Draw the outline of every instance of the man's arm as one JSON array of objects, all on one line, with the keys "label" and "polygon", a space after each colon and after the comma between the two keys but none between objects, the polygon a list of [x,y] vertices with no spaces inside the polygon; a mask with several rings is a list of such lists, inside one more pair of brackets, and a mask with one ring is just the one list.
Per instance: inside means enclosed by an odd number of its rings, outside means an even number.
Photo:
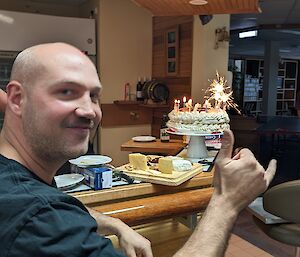
[{"label": "man's arm", "polygon": [[193,256],[194,257],[219,257],[224,256],[231,230],[240,211],[256,198],[260,194],[266,190],[272,179],[276,170],[276,161],[272,160],[269,165],[268,169],[265,171],[263,167],[259,164],[249,149],[243,149],[236,155],[231,158],[232,154],[234,139],[231,131],[224,131],[224,136],[222,142],[222,146],[216,161],[216,167],[214,179],[214,192],[211,200],[201,220],[192,235],[186,243],[174,256],[179,257]]},{"label": "man's arm", "polygon": [[118,236],[120,246],[124,252],[128,257],[134,257],[138,256],[145,257],[153,257],[150,241],[145,238],[139,234],[120,220],[100,213],[89,208],[88,210],[93,218],[95,219],[98,225],[98,230],[99,234],[110,234]]}]

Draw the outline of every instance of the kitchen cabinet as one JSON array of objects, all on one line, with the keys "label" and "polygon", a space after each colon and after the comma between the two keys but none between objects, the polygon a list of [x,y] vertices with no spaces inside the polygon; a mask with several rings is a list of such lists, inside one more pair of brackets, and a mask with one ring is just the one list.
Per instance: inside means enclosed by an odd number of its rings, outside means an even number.
[{"label": "kitchen cabinet", "polygon": [[0,14],[7,22],[0,22],[1,39],[0,44],[0,51],[14,51],[19,52],[30,46],[43,43],[52,42],[65,42],[73,45],[80,49],[88,55],[96,55],[96,35],[95,19],[67,17],[18,12],[0,10]]}]

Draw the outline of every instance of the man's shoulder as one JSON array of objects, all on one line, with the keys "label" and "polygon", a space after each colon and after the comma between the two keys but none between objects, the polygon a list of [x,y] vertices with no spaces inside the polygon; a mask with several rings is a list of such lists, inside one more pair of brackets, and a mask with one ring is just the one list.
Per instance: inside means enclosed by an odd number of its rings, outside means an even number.
[{"label": "man's shoulder", "polygon": [[0,170],[0,225],[1,229],[0,234],[1,241],[0,246],[5,248],[17,242],[21,243],[26,235],[32,233],[31,237],[36,234],[43,233],[47,230],[48,236],[56,235],[57,229],[66,230],[65,234],[72,229],[71,224],[76,224],[77,220],[81,222],[89,223],[88,227],[95,227],[94,221],[88,214],[86,209],[82,203],[73,197],[61,192],[56,188],[47,184],[36,178],[26,170],[15,170],[22,169],[12,162],[8,162],[12,165],[2,166]]}]

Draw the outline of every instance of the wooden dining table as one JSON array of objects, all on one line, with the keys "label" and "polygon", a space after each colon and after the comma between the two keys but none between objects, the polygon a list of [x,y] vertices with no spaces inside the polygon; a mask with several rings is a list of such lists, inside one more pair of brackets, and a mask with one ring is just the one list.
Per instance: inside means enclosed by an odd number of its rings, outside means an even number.
[{"label": "wooden dining table", "polygon": [[137,152],[149,154],[173,155],[177,155],[187,144],[185,143],[181,140],[176,139],[172,139],[168,142],[162,142],[158,139],[155,140],[150,142],[138,142],[134,141],[131,139],[121,145],[121,151]]},{"label": "wooden dining table", "polygon": [[205,209],[209,201],[213,191],[212,185],[213,175],[213,171],[209,172],[203,172],[189,180],[178,186],[170,186],[148,183],[144,183],[125,185],[97,191],[88,191],[72,193],[72,195],[88,207],[105,214],[120,219],[131,226],[142,224],[162,219],[178,217],[197,213]]}]

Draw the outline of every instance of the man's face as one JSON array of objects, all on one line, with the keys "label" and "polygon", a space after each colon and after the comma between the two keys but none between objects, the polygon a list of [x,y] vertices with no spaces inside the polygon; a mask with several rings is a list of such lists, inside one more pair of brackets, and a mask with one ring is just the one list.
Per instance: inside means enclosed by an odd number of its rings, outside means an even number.
[{"label": "man's face", "polygon": [[42,74],[38,74],[32,85],[24,98],[24,110],[22,114],[22,119],[25,138],[34,154],[45,160],[65,160],[73,158],[86,153],[88,145],[89,137],[91,128],[98,125],[102,116],[99,104],[99,99],[101,91],[101,86],[95,69],[92,64],[84,56],[76,55],[61,54],[46,62],[45,69]]}]

